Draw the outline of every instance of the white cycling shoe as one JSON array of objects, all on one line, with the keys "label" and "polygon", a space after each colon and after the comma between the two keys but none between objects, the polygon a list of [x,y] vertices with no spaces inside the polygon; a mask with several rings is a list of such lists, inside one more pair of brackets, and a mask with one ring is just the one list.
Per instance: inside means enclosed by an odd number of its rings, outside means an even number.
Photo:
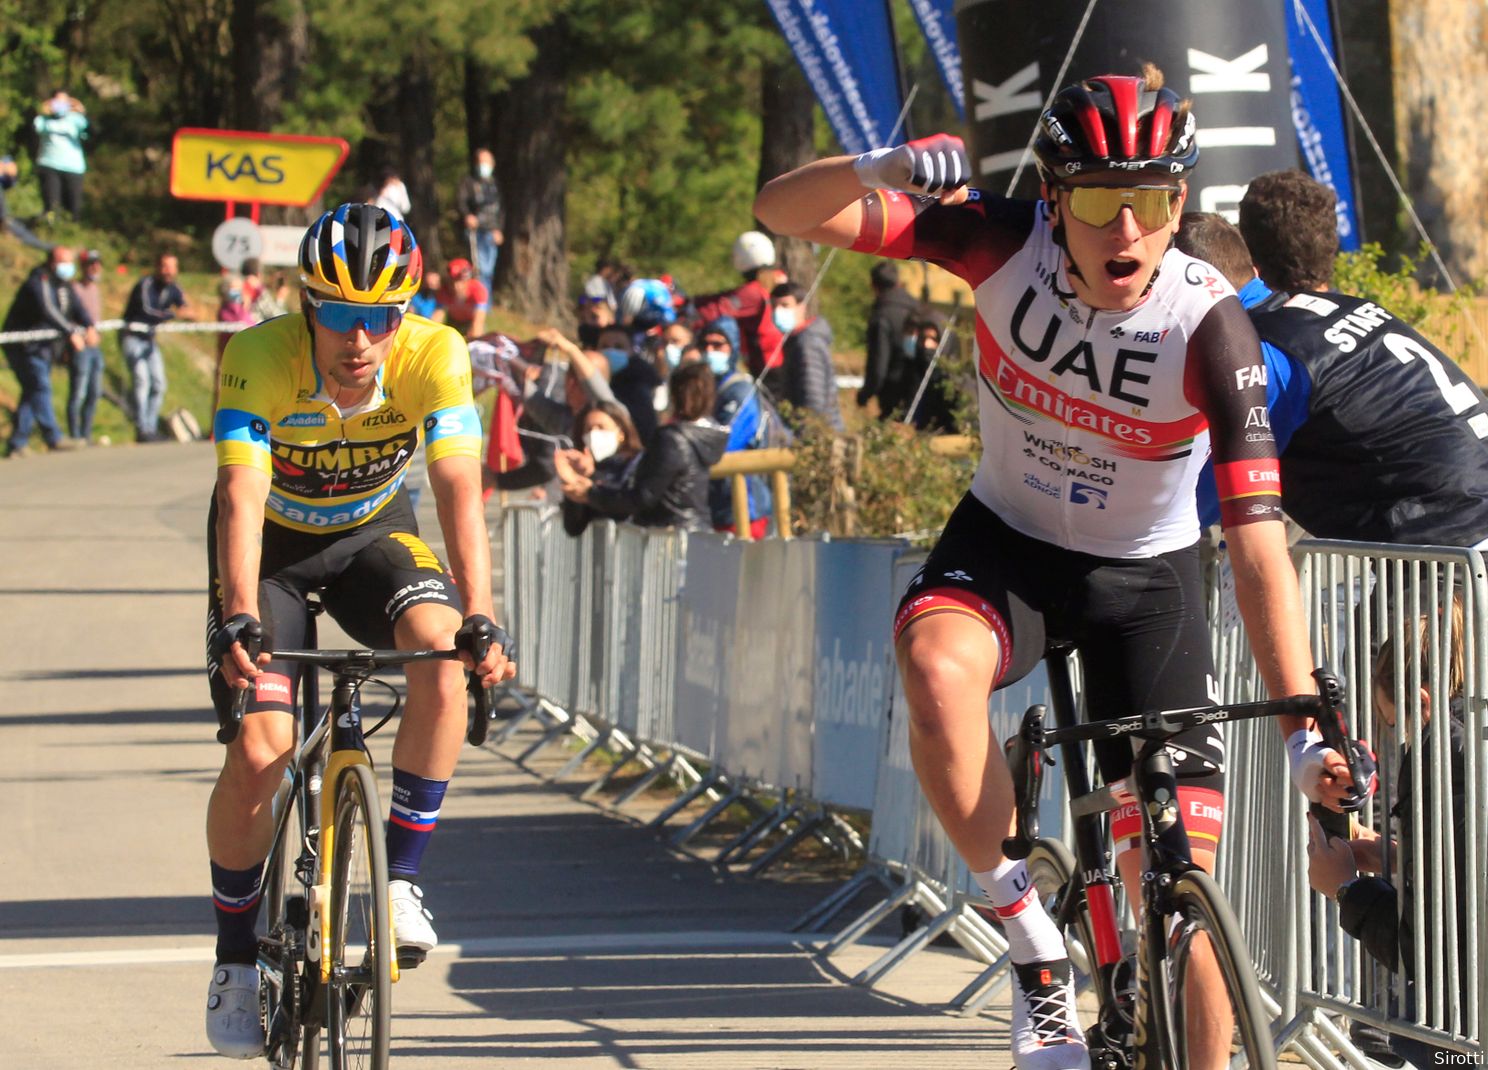
[{"label": "white cycling shoe", "polygon": [[1088,1049],[1076,1015],[1072,973],[1068,959],[1054,962],[1012,965],[1014,976],[1010,1030],[1013,1059],[1018,1070],[1090,1070]]},{"label": "white cycling shoe", "polygon": [[219,964],[214,967],[207,1000],[205,1021],[208,1040],[218,1054],[229,1058],[248,1059],[261,1057],[265,1050],[265,1034],[260,1007],[260,977],[257,965]]},{"label": "white cycling shoe", "polygon": [[438,938],[432,925],[432,914],[422,905],[423,890],[408,880],[394,879],[388,885],[390,898],[393,934],[400,968],[410,968],[421,963],[428,952],[438,945]]}]

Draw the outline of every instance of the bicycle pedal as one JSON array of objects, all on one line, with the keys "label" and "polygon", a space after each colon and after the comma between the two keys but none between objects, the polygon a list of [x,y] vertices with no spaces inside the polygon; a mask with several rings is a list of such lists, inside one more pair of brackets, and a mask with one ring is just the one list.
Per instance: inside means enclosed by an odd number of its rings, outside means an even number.
[{"label": "bicycle pedal", "polygon": [[399,947],[397,951],[397,961],[400,970],[408,970],[416,968],[424,962],[427,956],[427,951],[414,947]]}]

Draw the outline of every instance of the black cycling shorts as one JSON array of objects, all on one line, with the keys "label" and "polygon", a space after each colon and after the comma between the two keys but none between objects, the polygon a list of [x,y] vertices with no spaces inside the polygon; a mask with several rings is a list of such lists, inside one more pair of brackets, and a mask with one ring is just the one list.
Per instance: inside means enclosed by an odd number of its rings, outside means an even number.
[{"label": "black cycling shorts", "polygon": [[[895,638],[915,620],[934,613],[957,612],[982,620],[999,639],[1001,669],[995,688],[1013,684],[1034,668],[1051,640],[1072,643],[1082,656],[1086,713],[1094,721],[1151,711],[1186,708],[1208,704],[1214,680],[1197,545],[1154,557],[1111,560],[1066,549],[1017,533],[970,493],[957,506],[934,549],[901,600],[895,623]],[[1172,740],[1176,775],[1220,792],[1223,782],[1223,743],[1216,725],[1187,730]],[[1103,777],[1108,781],[1127,775],[1133,751],[1126,741],[1099,741],[1094,745]]]},{"label": "black cycling shorts", "polygon": [[[271,646],[286,649],[303,647],[308,629],[307,595],[318,592],[327,611],[357,643],[369,648],[393,648],[395,623],[410,606],[429,601],[449,605],[464,617],[460,594],[440,560],[419,537],[408,491],[404,489],[374,518],[348,531],[329,534],[311,534],[288,529],[268,519],[264,524],[259,590],[260,619]],[[216,540],[217,506],[214,495],[208,519],[209,598],[207,632],[207,664],[213,704],[221,716],[230,712],[232,693],[211,653],[212,639],[224,622]],[[273,660],[265,666],[246,709],[250,713],[269,709],[293,713],[301,665]]]}]

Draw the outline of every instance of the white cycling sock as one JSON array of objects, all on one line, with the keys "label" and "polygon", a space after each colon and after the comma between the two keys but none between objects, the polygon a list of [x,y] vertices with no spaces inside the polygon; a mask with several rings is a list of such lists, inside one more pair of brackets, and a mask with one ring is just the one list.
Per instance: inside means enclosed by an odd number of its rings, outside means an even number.
[{"label": "white cycling sock", "polygon": [[1066,957],[1067,953],[1059,931],[1043,907],[1024,862],[1005,859],[992,870],[971,873],[991,901],[1009,942],[1011,959],[1018,964],[1055,961]]}]

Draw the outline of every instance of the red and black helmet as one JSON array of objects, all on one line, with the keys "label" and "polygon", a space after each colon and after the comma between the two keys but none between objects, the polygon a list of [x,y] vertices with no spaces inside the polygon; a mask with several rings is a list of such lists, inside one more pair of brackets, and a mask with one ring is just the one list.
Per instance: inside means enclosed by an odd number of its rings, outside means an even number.
[{"label": "red and black helmet", "polygon": [[1143,77],[1104,75],[1062,88],[1041,117],[1033,150],[1041,177],[1048,183],[1092,171],[1118,170],[1184,176],[1196,165],[1199,155],[1194,117],[1185,109],[1180,112],[1180,97],[1168,87],[1149,89]]}]

